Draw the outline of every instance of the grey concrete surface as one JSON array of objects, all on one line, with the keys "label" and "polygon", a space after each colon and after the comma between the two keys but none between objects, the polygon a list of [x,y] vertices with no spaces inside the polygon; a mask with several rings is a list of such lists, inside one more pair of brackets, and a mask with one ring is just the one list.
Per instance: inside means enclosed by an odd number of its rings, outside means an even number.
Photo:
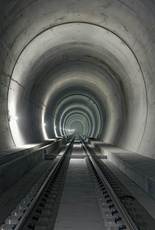
[{"label": "grey concrete surface", "polygon": [[150,215],[151,216],[155,219],[155,203],[154,199],[150,197],[148,193],[147,193],[139,186],[124,173],[120,170],[118,168],[115,164],[108,160],[103,160],[104,164],[106,164],[109,168],[115,175],[120,181],[131,193],[139,202],[147,211]]},{"label": "grey concrete surface", "polygon": [[126,150],[126,152],[115,150],[115,152],[108,151],[108,159],[115,165],[125,174],[132,180],[143,190],[150,196],[155,199],[155,160],[141,155],[139,154],[128,152]]}]

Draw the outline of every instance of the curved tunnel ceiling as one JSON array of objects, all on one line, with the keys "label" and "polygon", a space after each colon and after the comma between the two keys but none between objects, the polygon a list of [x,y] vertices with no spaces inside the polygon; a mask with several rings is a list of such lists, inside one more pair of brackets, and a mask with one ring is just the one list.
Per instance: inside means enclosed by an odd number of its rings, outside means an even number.
[{"label": "curved tunnel ceiling", "polygon": [[[144,1],[123,1],[106,0],[92,1],[74,1],[68,0],[60,3],[54,0],[50,2],[45,0],[33,1],[23,1],[7,1],[4,5],[0,20],[3,25],[1,29],[1,60],[2,70],[1,74],[3,94],[2,112],[1,116],[2,144],[6,147],[13,147],[13,142],[18,146],[27,143],[31,143],[58,136],[67,135],[75,131],[81,135],[97,138],[107,143],[114,144],[135,151],[152,156],[154,147],[154,104],[155,95],[154,86],[154,47],[152,37],[153,31],[154,13],[155,5],[151,0],[148,4]],[[7,20],[4,19],[7,14]]]},{"label": "curved tunnel ceiling", "polygon": [[[137,129],[132,134],[132,139],[134,134],[138,146],[141,139],[143,132],[142,122],[145,122],[146,109],[145,90],[144,80],[137,61],[132,52],[124,42],[117,36],[104,28],[92,24],[75,22],[56,26],[45,31],[34,38],[25,48],[20,55],[17,61],[12,74],[13,81],[11,81],[8,102],[10,116],[23,118],[17,121],[16,129],[20,134],[24,130],[23,142],[20,140],[21,144],[25,141],[30,142],[35,137],[37,130],[38,139],[42,138],[50,138],[54,133],[56,136],[68,134],[68,130],[76,126],[75,132],[80,130],[80,135],[87,135],[92,132],[91,136],[101,138],[105,141],[111,143],[117,143],[123,131],[123,137],[130,139],[129,129],[136,125]],[[60,126],[58,121],[52,126],[52,118],[57,110],[54,106],[61,97],[68,93],[74,94],[79,88],[79,93],[74,96],[70,96],[68,103],[62,102],[61,114],[68,106],[76,105],[78,111],[81,112],[80,105],[84,105],[90,112],[94,118],[91,127],[87,127],[87,119],[83,118],[83,122],[77,114],[72,115],[68,121]],[[25,133],[26,127],[35,126],[35,133]],[[19,141],[17,133],[14,134],[14,125],[10,124],[15,142]],[[35,105],[41,103],[42,107],[39,112]],[[133,87],[136,84],[141,86],[138,90]],[[106,123],[103,128],[104,118],[106,116]],[[140,113],[143,113],[142,119],[139,120]],[[89,101],[82,95],[88,95]],[[97,106],[98,101],[102,102]],[[128,65],[125,64],[128,59]],[[130,92],[126,91],[130,88]],[[32,100],[32,104],[28,102]],[[20,84],[13,84],[17,82]]]}]

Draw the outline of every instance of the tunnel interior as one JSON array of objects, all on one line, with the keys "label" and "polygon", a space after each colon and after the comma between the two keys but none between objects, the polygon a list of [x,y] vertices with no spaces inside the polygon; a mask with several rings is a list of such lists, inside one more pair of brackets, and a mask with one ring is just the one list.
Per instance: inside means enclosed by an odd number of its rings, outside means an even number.
[{"label": "tunnel interior", "polygon": [[[154,31],[153,27],[154,21],[154,1],[126,1],[114,1],[110,0],[94,1],[64,1],[61,6],[55,1],[16,1],[10,2],[1,0],[1,27],[0,56],[1,80],[1,121],[0,126],[1,130],[1,141],[0,148],[3,150],[48,139],[61,134],[65,128],[72,131],[76,128],[80,134],[87,135],[132,151],[154,158],[154,100],[155,96],[154,89],[154,39]],[[76,100],[69,101],[69,97]]]},{"label": "tunnel interior", "polygon": [[153,23],[152,10],[154,6],[153,2],[138,1],[132,5],[130,1],[126,4],[125,2],[108,0],[91,2],[90,6],[86,7],[87,1],[77,3],[76,1],[67,1],[59,8],[54,0],[50,3],[39,1],[23,1],[19,2],[1,1],[1,47],[2,109],[1,115],[2,143],[1,149],[4,149],[40,141],[71,132],[75,129],[81,134],[96,138],[135,152],[153,157],[154,141],[154,130],[151,125],[154,120],[154,110],[153,103],[154,93],[153,88],[154,84],[153,75],[153,42],[152,38],[153,30],[146,25]]},{"label": "tunnel interior", "polygon": [[[9,170],[4,172],[4,183],[8,189],[5,179],[11,184],[40,163],[46,155],[53,160],[49,153],[51,151],[58,153],[64,146],[68,147],[67,140],[73,136],[85,145],[84,141],[87,141],[88,148],[95,152],[97,157],[104,161],[106,156],[107,161],[106,166],[110,168],[116,176],[120,177],[123,184],[128,183],[131,190],[136,191],[137,198],[148,207],[148,212],[155,216],[152,211],[152,207],[155,196],[155,170],[155,74],[155,67],[154,63],[155,57],[155,0],[66,0],[0,0],[0,131],[1,135],[0,142],[0,169],[2,161],[6,163],[3,157],[9,153],[17,154],[21,151],[23,158],[30,152],[35,152],[37,148],[41,149],[37,155],[31,158],[31,153],[26,159],[12,166],[8,166]],[[49,167],[49,162],[46,161],[45,165],[34,174],[41,175],[45,166]],[[78,147],[78,140],[73,149],[78,152],[83,151],[84,147]],[[86,173],[85,162],[78,160]],[[139,192],[140,188],[147,194],[147,198]],[[74,170],[79,169],[73,159]],[[32,150],[28,149],[28,145],[33,145]],[[129,178],[125,179],[121,173],[125,174]],[[80,152],[80,158],[84,158]],[[1,195],[0,197],[0,209],[1,207]],[[54,143],[51,148],[50,142]],[[42,147],[46,143],[46,148]],[[78,154],[74,154],[75,159]],[[135,190],[135,185],[139,187]],[[9,159],[13,159],[11,155]]]},{"label": "tunnel interior", "polygon": [[[57,136],[64,136],[74,131],[84,136],[93,137],[108,143],[119,145],[125,148],[133,148],[135,151],[139,146],[143,137],[147,111],[145,82],[138,62],[132,51],[123,40],[112,32],[100,26],[88,23],[71,22],[60,25],[47,29],[36,36],[24,47],[17,60],[13,69],[8,94],[8,111],[10,122],[10,128],[15,144],[19,145],[39,141]],[[140,84],[140,87],[135,87]]]}]

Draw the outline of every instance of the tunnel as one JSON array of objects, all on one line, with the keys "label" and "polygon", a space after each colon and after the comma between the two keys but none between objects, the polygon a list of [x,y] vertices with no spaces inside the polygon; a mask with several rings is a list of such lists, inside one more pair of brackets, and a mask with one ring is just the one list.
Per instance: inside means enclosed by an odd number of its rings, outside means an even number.
[{"label": "tunnel", "polygon": [[[145,210],[143,218],[149,220],[151,227],[144,224],[142,229],[147,230],[153,229],[155,216],[155,134],[155,51],[155,0],[63,0],[0,0],[0,7],[0,131],[0,179],[2,176],[2,189],[0,189],[0,215],[5,205],[6,210],[0,219],[1,225],[10,212],[25,195],[34,183],[34,177],[41,178],[56,156],[60,156],[61,151],[71,145],[73,150],[73,165],[70,170],[84,170],[85,164],[81,163],[81,168],[74,162],[75,158],[80,162],[78,158],[85,159],[81,151],[85,151],[91,165],[93,166],[91,153],[97,163],[101,157],[105,165],[121,182],[135,196],[137,201]],[[22,181],[27,172],[30,178],[28,184]],[[25,190],[20,190],[17,184],[24,183]],[[127,228],[121,228],[117,229],[137,229],[132,227]],[[50,157],[50,151],[56,155]],[[66,228],[58,226],[58,230]],[[13,196],[14,202],[9,201]],[[9,202],[3,204],[5,199]]]}]

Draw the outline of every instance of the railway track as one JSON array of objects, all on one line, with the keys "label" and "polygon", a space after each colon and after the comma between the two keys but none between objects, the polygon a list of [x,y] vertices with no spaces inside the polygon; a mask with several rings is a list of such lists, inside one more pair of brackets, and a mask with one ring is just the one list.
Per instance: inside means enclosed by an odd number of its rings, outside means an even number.
[{"label": "railway track", "polygon": [[88,156],[88,160],[89,167],[94,173],[92,172],[93,178],[95,174],[96,184],[98,189],[98,193],[100,198],[100,202],[103,206],[107,207],[106,211],[107,215],[112,216],[114,220],[118,225],[118,230],[124,229],[147,230],[155,230],[155,221],[140,204],[126,188],[103,162],[96,156],[95,152],[91,149],[82,141],[84,150]]},{"label": "railway track", "polygon": [[9,230],[38,229],[47,229],[53,225],[56,214],[56,207],[58,203],[61,193],[64,182],[65,176],[69,162],[72,148],[73,140],[72,140],[67,147],[64,153],[59,158],[45,180],[42,184],[38,183],[33,186],[31,190],[27,195],[18,205],[11,213],[9,217],[6,219],[4,224],[0,228],[2,230]]},{"label": "railway track", "polygon": [[[12,212],[0,228],[0,230],[50,230],[55,229],[55,225],[56,219],[62,215],[58,215],[63,207],[62,197],[63,191],[68,184],[65,184],[66,176],[67,174],[68,181],[72,180],[68,186],[72,197],[72,201],[74,201],[74,187],[78,185],[82,180],[86,179],[88,184],[88,179],[93,184],[95,195],[100,211],[103,225],[97,229],[116,230],[153,230],[155,225],[154,221],[127,190],[123,186],[118,180],[103,163],[87,145],[82,139],[81,141],[80,153],[79,158],[81,159],[84,175],[80,174],[80,166],[75,173],[75,168],[72,164],[72,156],[74,155],[76,143],[74,143],[74,139],[72,139],[64,152],[59,158],[54,166],[44,181],[40,184],[36,184],[29,193]],[[81,214],[78,213],[78,218],[74,221],[73,226],[68,224],[68,229],[73,229],[77,229],[76,222],[77,219],[77,226],[79,221],[78,219]],[[80,203],[76,203],[75,199],[75,207],[72,205],[73,212],[80,207]],[[79,194],[82,194],[83,188],[79,186]],[[96,230],[93,225],[88,228]],[[80,177],[73,178],[72,174],[76,175]],[[92,212],[88,209],[88,215]],[[58,223],[56,230],[60,228]],[[81,211],[83,206],[84,207],[82,202],[81,204]],[[83,180],[83,186],[86,186],[84,182]],[[72,218],[72,209],[70,218]],[[71,187],[72,182],[75,184]],[[84,225],[82,229],[86,229]],[[85,221],[87,220],[83,219],[81,220]],[[78,160],[76,164],[78,164]]]},{"label": "railway track", "polygon": [[88,157],[87,161],[90,169],[93,173],[92,174],[93,176],[96,180],[96,184],[99,196],[102,203],[103,208],[103,212],[107,218],[105,218],[106,225],[111,225],[106,227],[108,228],[122,230],[126,229],[131,230],[138,230],[137,226],[135,224],[132,219],[128,214],[116,195],[110,184],[102,172],[96,161],[94,160],[92,156],[84,144],[84,147],[88,156]]}]

